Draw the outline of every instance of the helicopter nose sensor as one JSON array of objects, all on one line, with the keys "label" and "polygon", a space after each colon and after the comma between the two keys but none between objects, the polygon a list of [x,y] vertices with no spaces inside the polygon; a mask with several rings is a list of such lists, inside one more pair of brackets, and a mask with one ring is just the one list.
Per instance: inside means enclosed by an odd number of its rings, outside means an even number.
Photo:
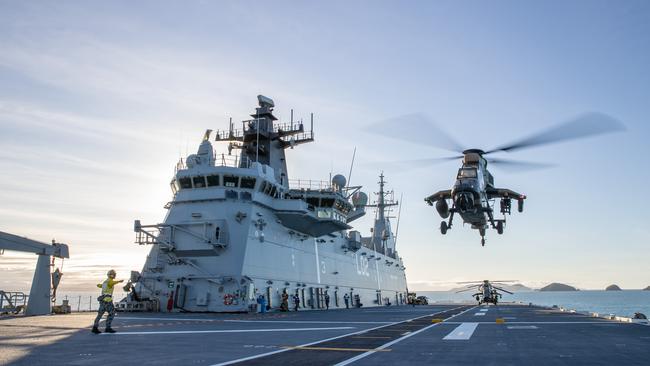
[{"label": "helicopter nose sensor", "polygon": [[474,198],[472,193],[468,192],[464,192],[459,194],[456,198],[456,205],[459,209],[461,212],[465,212],[474,210]]}]

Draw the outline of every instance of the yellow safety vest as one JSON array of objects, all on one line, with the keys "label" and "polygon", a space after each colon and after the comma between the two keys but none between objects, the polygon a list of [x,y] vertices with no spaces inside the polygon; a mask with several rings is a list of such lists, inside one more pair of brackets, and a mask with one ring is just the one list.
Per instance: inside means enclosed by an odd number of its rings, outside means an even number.
[{"label": "yellow safety vest", "polygon": [[106,302],[111,302],[114,288],[114,285],[119,282],[108,277],[103,283],[99,284],[97,284],[97,287],[102,289],[102,294],[104,297],[103,301]]}]

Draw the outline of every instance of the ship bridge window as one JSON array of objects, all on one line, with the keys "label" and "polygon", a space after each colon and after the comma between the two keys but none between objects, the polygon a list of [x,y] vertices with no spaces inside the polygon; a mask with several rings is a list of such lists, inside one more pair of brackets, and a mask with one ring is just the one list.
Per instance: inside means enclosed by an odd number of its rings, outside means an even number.
[{"label": "ship bridge window", "polygon": [[273,185],[270,190],[269,194],[271,197],[275,197],[277,192],[277,187],[274,185]]},{"label": "ship bridge window", "polygon": [[205,177],[203,176],[194,176],[193,179],[194,188],[202,188],[206,186],[205,181]]},{"label": "ship bridge window", "polygon": [[315,197],[308,197],[307,196],[306,201],[309,205],[311,205],[315,207],[319,206],[319,198]]},{"label": "ship bridge window", "polygon": [[209,175],[206,177],[207,181],[207,186],[210,187],[215,186],[219,186],[220,184],[220,182],[219,175]]},{"label": "ship bridge window", "polygon": [[321,201],[321,207],[333,207],[335,202],[335,199],[331,198],[322,198]]},{"label": "ship bridge window", "polygon": [[459,179],[468,178],[476,178],[477,176],[477,172],[476,168],[462,168],[460,169],[459,169],[457,178]]},{"label": "ship bridge window", "polygon": [[238,187],[239,185],[239,177],[235,176],[223,176],[224,186],[229,187]]},{"label": "ship bridge window", "polygon": [[319,209],[317,212],[318,219],[319,218],[332,218],[332,214],[333,214],[332,210],[326,209]]},{"label": "ship bridge window", "polygon": [[176,179],[173,179],[170,184],[173,194],[176,194],[179,189],[179,187],[178,183]]},{"label": "ship bridge window", "polygon": [[250,189],[254,189],[256,181],[256,179],[255,178],[247,177],[242,177],[241,180],[241,188]]},{"label": "ship bridge window", "polygon": [[191,189],[192,187],[192,183],[191,178],[187,177],[183,177],[185,178],[179,178],[178,180],[180,187],[180,189]]}]

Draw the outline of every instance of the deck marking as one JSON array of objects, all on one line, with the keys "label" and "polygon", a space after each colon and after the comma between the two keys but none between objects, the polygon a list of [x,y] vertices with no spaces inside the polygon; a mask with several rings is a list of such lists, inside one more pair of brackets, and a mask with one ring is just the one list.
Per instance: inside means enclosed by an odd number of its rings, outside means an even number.
[{"label": "deck marking", "polygon": [[[357,361],[366,357],[372,354],[377,350],[384,349],[422,332],[425,331],[442,323],[442,322],[438,323],[434,323],[418,330],[407,335],[401,337],[390,342],[384,344],[376,348],[376,350],[367,352],[351,358],[347,360],[340,362],[334,366],[344,366]],[[446,319],[451,319],[455,317],[459,316],[476,308],[476,306],[467,309]],[[444,312],[446,312],[461,308],[464,306],[460,306],[455,308],[429,315],[430,316]]]},{"label": "deck marking", "polygon": [[[298,347],[305,347],[309,346],[355,335],[359,335],[365,333],[375,330],[391,326],[396,324],[403,323],[409,320],[415,320],[454,310],[460,308],[460,307],[444,310],[409,319],[383,325],[363,330],[329,338],[315,341],[300,345]],[[281,349],[275,351],[259,354],[219,363],[210,366],[224,366],[268,356],[288,351],[290,349]],[[359,356],[368,355],[374,352],[367,352]],[[389,344],[385,344],[382,348],[386,348]],[[408,337],[407,335],[402,338]]]},{"label": "deck marking", "polygon": [[[354,336],[350,338],[371,339],[391,339],[391,337],[379,336]],[[648,338],[650,338],[649,336]]]},{"label": "deck marking", "polygon": [[483,309],[478,310],[482,312],[486,312],[490,309],[485,308]]},{"label": "deck marking", "polygon": [[478,323],[463,323],[456,327],[453,331],[443,338],[443,340],[469,340],[478,326]]},{"label": "deck marking", "polygon": [[[119,319],[134,320],[154,320],[161,321],[159,320],[178,321],[196,321],[217,322],[222,321],[224,320],[212,319],[204,319],[182,318],[164,318],[142,317],[128,317],[118,316],[114,319],[121,320]],[[103,322],[106,319],[102,319]]]},{"label": "deck marking", "polygon": [[278,320],[223,320],[223,322],[246,323],[293,323],[300,324],[302,323],[307,324],[311,323],[316,324],[390,324],[390,322],[366,321],[300,321]]},{"label": "deck marking", "polygon": [[534,325],[517,325],[513,326],[507,326],[507,329],[538,329],[538,327]]},{"label": "deck marking", "polygon": [[246,329],[224,330],[190,330],[168,331],[153,331],[131,332],[120,332],[112,334],[108,333],[100,333],[103,335],[143,335],[166,334],[192,334],[215,333],[238,333],[261,332],[278,332],[301,331],[335,330],[341,330],[354,329],[354,327],[332,327],[328,328],[282,328],[260,329]]},{"label": "deck marking", "polygon": [[483,316],[486,314],[483,312],[477,312],[479,313],[475,313],[474,316]]},{"label": "deck marking", "polygon": [[[284,346],[281,348],[292,350],[310,350],[329,351],[333,351],[356,352],[361,352],[374,351],[376,349],[358,348],[343,348],[321,347],[313,347],[305,346],[307,347],[299,346]],[[376,350],[378,352],[390,352],[390,349],[382,349],[380,350]]]}]

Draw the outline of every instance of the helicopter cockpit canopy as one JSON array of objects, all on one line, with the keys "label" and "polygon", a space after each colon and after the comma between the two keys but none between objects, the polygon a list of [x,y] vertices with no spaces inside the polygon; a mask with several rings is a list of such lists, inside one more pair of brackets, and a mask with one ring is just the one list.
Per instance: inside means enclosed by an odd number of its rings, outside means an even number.
[{"label": "helicopter cockpit canopy", "polygon": [[457,180],[458,179],[477,178],[477,169],[475,168],[462,168],[458,170]]}]

